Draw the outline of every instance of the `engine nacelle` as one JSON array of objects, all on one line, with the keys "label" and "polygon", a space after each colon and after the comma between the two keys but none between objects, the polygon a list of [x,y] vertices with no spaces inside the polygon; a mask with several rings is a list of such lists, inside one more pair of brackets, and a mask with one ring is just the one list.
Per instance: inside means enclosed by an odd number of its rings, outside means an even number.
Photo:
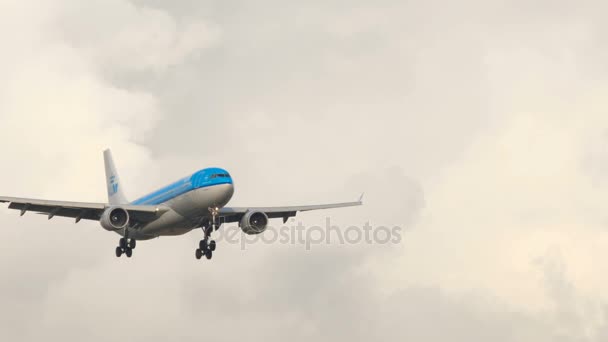
[{"label": "engine nacelle", "polygon": [[128,226],[129,220],[129,216],[128,211],[120,207],[110,207],[105,210],[101,217],[100,221],[101,225],[104,229],[112,231],[122,229]]},{"label": "engine nacelle", "polygon": [[243,232],[249,235],[254,235],[262,233],[266,230],[268,223],[268,216],[264,212],[256,211],[248,211],[243,217],[239,223],[239,225]]}]

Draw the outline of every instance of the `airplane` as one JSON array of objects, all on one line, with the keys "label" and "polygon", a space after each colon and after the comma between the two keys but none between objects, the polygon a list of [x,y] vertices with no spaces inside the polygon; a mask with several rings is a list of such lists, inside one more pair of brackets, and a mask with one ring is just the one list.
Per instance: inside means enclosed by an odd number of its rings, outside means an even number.
[{"label": "airplane", "polygon": [[198,228],[202,228],[203,238],[195,252],[196,259],[211,259],[217,243],[211,239],[211,233],[220,228],[223,223],[237,222],[243,233],[251,235],[262,234],[266,229],[270,218],[282,218],[284,223],[298,212],[362,205],[362,194],[358,201],[319,205],[275,207],[226,207],[234,193],[233,179],[226,170],[219,168],[205,168],[160,189],[131,202],[126,199],[110,150],[106,149],[103,153],[107,188],[108,203],[70,202],[0,196],[0,203],[9,203],[8,208],[19,210],[22,217],[28,211],[49,216],[49,220],[56,216],[74,218],[76,224],[84,219],[98,221],[105,230],[118,233],[121,237],[115,251],[116,257],[131,257],[137,241],[148,240],[162,236],[173,236],[182,235]]}]

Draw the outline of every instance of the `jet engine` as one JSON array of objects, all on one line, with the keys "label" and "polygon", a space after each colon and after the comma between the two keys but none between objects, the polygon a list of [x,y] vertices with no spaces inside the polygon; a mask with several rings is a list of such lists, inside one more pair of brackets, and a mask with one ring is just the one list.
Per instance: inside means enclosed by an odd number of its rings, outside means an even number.
[{"label": "jet engine", "polygon": [[105,210],[102,215],[100,220],[101,226],[105,229],[110,231],[122,229],[128,225],[129,221],[129,216],[128,211],[120,207],[110,207]]},{"label": "jet engine", "polygon": [[249,235],[254,235],[262,233],[266,230],[268,222],[268,216],[264,212],[256,211],[248,211],[242,218],[239,225],[243,232]]}]

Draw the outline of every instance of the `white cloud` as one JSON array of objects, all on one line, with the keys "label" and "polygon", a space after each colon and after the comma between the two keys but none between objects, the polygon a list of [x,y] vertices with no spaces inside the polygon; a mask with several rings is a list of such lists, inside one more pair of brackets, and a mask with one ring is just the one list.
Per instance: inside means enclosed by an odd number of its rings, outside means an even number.
[{"label": "white cloud", "polygon": [[[105,200],[100,150],[112,146],[130,197],[201,166],[223,165],[237,178],[237,204],[286,204],[327,199],[346,200],[366,190],[366,207],[335,212],[336,223],[404,224],[406,228],[401,246],[320,246],[312,251],[289,245],[222,246],[211,264],[194,261],[193,252],[201,232],[139,244],[135,258],[118,260],[112,256],[117,237],[90,223],[25,215],[5,210],[0,219],[4,230],[0,242],[0,297],[6,310],[0,310],[0,336],[13,340],[76,338],[140,340],[226,338],[368,340],[372,339],[538,341],[572,340],[599,341],[606,335],[606,243],[604,200],[608,185],[606,147],[605,83],[597,57],[606,52],[596,32],[602,4],[574,9],[568,4],[551,5],[552,11],[539,11],[523,2],[407,3],[381,2],[369,8],[327,2],[302,5],[181,1],[150,6],[119,0],[88,2],[67,0],[41,3],[0,2],[4,26],[0,59],[0,134],[3,138],[3,194],[77,200]],[[297,217],[308,224],[323,224],[325,213]],[[204,54],[206,48],[222,48],[219,54]]]},{"label": "white cloud", "polygon": [[[105,190],[101,152],[106,147],[113,148],[123,177],[133,191],[147,182],[150,176],[146,172],[152,163],[150,151],[141,144],[162,115],[157,98],[148,92],[122,88],[110,83],[102,72],[110,68],[137,69],[136,64],[148,69],[160,68],[179,62],[206,46],[205,25],[200,22],[188,23],[182,29],[167,14],[157,10],[135,9],[129,2],[117,1],[96,4],[99,11],[90,16],[81,2],[63,1],[50,3],[0,2],[3,24],[0,72],[3,76],[0,88],[0,134],[3,140],[1,179],[3,195],[89,201],[105,201]],[[5,277],[0,287],[11,294],[3,299],[6,310],[0,311],[0,334],[3,339],[27,340],[36,336],[66,336],[67,327],[55,324],[54,315],[78,315],[84,311],[65,294],[75,295],[69,279],[97,270],[109,254],[97,252],[98,248],[110,252],[118,236],[105,233],[94,223],[85,222],[75,225],[69,220],[51,220],[32,214],[18,220],[18,213],[5,211],[0,220],[4,229],[0,245],[2,252],[0,268]],[[114,303],[99,300],[89,292],[91,314],[101,309],[107,313],[121,311]],[[91,39],[81,46],[64,31],[69,26],[71,32]],[[123,21],[105,21],[104,10]],[[89,333],[102,320],[90,319]],[[108,336],[104,331],[98,329],[99,335]],[[90,285],[98,285],[94,279]]]},{"label": "white cloud", "polygon": [[150,70],[157,71],[181,63],[185,59],[218,42],[220,33],[218,29],[201,20],[185,21],[178,21],[166,12],[158,9],[135,5],[130,2],[121,0],[113,0],[88,4],[77,1],[70,1],[62,15],[58,19],[59,34],[64,35],[68,41],[83,51],[102,68],[111,68],[129,72]]}]

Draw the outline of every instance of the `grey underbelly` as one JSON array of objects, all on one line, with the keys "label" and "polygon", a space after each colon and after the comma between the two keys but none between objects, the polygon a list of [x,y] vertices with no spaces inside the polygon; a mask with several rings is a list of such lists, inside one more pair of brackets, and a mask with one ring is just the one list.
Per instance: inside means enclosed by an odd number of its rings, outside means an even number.
[{"label": "grey underbelly", "polygon": [[218,200],[226,190],[220,184],[219,186],[197,189],[177,197],[163,204],[172,209],[165,213],[160,218],[139,228],[129,229],[129,236],[135,239],[143,240],[155,238],[161,236],[170,236],[183,235],[200,226],[202,218],[210,216],[209,208],[216,206],[222,207],[226,204]]}]

